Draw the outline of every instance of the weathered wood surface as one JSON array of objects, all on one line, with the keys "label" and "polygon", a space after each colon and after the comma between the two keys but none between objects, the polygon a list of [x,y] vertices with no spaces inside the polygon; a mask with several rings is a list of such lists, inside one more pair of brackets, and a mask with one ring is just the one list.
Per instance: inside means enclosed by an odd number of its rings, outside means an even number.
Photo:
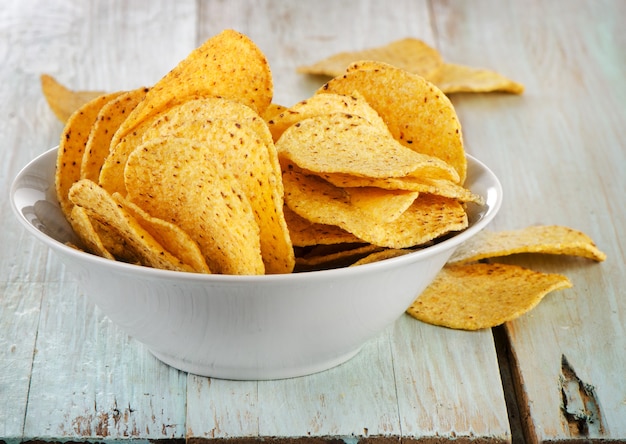
[{"label": "weathered wood surface", "polygon": [[[323,80],[295,74],[295,65],[312,62],[333,52],[374,46],[412,35],[438,47],[448,61],[496,69],[526,85],[525,95],[454,95],[469,152],[486,162],[502,178],[506,200],[493,228],[508,229],[537,223],[569,225],[590,234],[610,257],[603,265],[567,258],[515,258],[530,267],[567,274],[575,287],[549,296],[533,312],[506,326],[518,403],[527,442],[597,439],[626,440],[626,322],[624,241],[626,210],[624,203],[626,146],[622,136],[625,119],[626,40],[619,30],[626,16],[626,3],[619,0],[562,2],[434,1],[274,1],[116,1],[7,0],[0,9],[0,186],[7,191],[12,178],[29,160],[57,143],[61,128],[42,97],[37,77],[45,71],[75,89],[128,89],[153,83],[203,40],[227,27],[247,33],[267,55],[274,74],[276,102],[289,105],[311,94]],[[17,224],[4,197],[0,214],[0,439],[12,443],[25,439],[98,441],[174,439],[205,440],[225,438],[391,439],[428,440],[452,438],[521,442],[514,417],[509,425],[492,332],[469,333],[433,327],[405,317],[367,345],[351,362],[323,373],[284,381],[242,382],[214,380],[181,373],[160,363],[140,344],[119,331],[80,290],[58,261]]]}]

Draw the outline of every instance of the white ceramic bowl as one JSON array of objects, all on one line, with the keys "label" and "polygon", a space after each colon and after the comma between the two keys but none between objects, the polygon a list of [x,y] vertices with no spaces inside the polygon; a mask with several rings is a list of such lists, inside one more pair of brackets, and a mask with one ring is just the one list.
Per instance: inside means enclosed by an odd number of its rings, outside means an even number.
[{"label": "white ceramic bowl", "polygon": [[328,369],[353,357],[365,343],[399,318],[416,297],[431,281],[459,245],[479,232],[494,218],[501,204],[502,192],[500,182],[485,165],[468,156],[467,187],[487,199],[484,207],[470,205],[470,227],[463,232],[433,246],[399,257],[356,267],[281,275],[251,276],[208,275],[160,270],[107,260],[69,247],[63,244],[74,236],[59,208],[54,190],[55,148],[36,158],[19,173],[11,188],[11,202],[16,215],[30,233],[54,251],[79,282],[82,288],[111,320],[130,335],[146,345],[157,358],[176,368],[196,374],[227,379],[273,379],[300,376]]}]

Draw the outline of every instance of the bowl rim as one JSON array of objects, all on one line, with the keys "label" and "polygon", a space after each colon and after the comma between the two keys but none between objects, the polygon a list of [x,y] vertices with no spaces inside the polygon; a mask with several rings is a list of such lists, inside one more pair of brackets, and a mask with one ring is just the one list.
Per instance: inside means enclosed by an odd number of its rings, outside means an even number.
[{"label": "bowl rim", "polygon": [[[181,279],[206,282],[269,283],[280,281],[298,281],[306,279],[326,279],[340,276],[346,277],[380,269],[394,268],[396,265],[407,264],[427,259],[440,253],[444,250],[452,250],[485,228],[499,212],[503,198],[502,186],[496,175],[481,161],[466,152],[466,158],[478,168],[481,174],[486,174],[492,183],[489,188],[496,189],[492,196],[483,196],[486,200],[485,205],[487,209],[479,220],[462,231],[455,234],[449,238],[407,254],[357,266],[279,274],[247,275],[208,274],[160,269],[108,259],[71,247],[48,235],[37,228],[28,220],[16,203],[15,196],[22,178],[30,172],[36,164],[41,163],[58,151],[58,145],[42,153],[27,163],[17,174],[11,184],[10,195],[11,206],[15,215],[31,234],[48,247],[79,261],[87,261],[93,264],[107,267],[124,274],[132,274],[137,277],[139,273],[149,278],[170,279]],[[54,187],[54,183],[49,183],[49,187]]]}]

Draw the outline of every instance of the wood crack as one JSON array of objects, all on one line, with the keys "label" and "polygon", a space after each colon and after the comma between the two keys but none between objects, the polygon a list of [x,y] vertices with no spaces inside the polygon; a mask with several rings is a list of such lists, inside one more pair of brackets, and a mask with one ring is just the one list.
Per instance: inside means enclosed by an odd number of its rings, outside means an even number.
[{"label": "wood crack", "polygon": [[593,385],[586,383],[579,378],[565,356],[566,355],[562,355],[561,364],[561,373],[559,380],[562,399],[561,411],[567,423],[571,435],[579,437],[596,437],[604,434],[604,427],[600,407],[595,393],[595,389]]}]

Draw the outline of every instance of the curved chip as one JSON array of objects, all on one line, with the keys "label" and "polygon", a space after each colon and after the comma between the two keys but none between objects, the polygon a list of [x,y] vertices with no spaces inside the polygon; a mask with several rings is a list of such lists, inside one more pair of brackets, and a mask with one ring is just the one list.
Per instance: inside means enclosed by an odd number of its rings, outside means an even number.
[{"label": "curved chip", "polygon": [[233,30],[225,30],[210,38],[203,44],[195,49],[182,61],[154,85],[141,103],[131,114],[119,129],[117,136],[118,141],[142,122],[157,114],[172,105],[175,100],[178,104],[186,98],[196,96],[221,97],[240,101],[262,114],[272,101],[273,95],[273,80],[267,59],[253,41],[243,34]]},{"label": "curved chip", "polygon": [[461,184],[466,178],[467,166],[460,123],[452,103],[440,89],[420,76],[381,62],[365,61],[352,64],[345,74],[331,80],[318,90],[318,93],[327,93],[350,94],[357,90],[378,113],[386,123],[394,137],[405,146],[417,152],[437,157],[449,164],[457,171]]},{"label": "curved chip", "polygon": [[317,245],[328,245],[354,243],[363,243],[363,240],[335,225],[327,225],[314,223],[300,216],[285,206],[284,211],[292,242],[295,247],[309,247]]},{"label": "curved chip", "polygon": [[152,216],[133,203],[123,197],[118,193],[114,193],[113,197],[118,204],[126,211],[160,244],[169,252],[177,258],[183,263],[190,266],[195,271],[201,273],[210,273],[210,270],[198,245],[189,235],[176,225],[158,218]]},{"label": "curved chip", "polygon": [[206,143],[213,156],[223,164],[238,180],[251,205],[258,224],[260,228],[261,248],[266,273],[288,273],[292,271],[295,263],[293,249],[283,211],[283,188],[277,153],[270,134],[264,121],[250,108],[242,104],[221,99],[188,102],[161,115],[144,134],[144,141],[161,137],[179,137],[191,139]]},{"label": "curved chip", "polygon": [[387,133],[382,131],[364,118],[352,114],[336,113],[308,118],[288,128],[275,145],[280,157],[286,159],[303,169],[316,173],[343,173],[361,177],[380,178],[409,176],[441,178],[458,181],[458,175],[452,167],[436,157],[418,153],[402,145]]},{"label": "curved chip", "polygon": [[457,201],[432,195],[420,195],[402,215],[392,222],[381,223],[357,207],[350,204],[349,196],[346,190],[338,188],[318,177],[307,175],[293,169],[284,171],[285,203],[296,213],[314,223],[338,226],[368,243],[389,248],[405,248],[425,243],[449,232],[462,230],[468,226],[467,214],[461,204]]},{"label": "curved chip", "polygon": [[91,180],[95,182],[99,180],[100,172],[105,160],[109,154],[111,141],[115,132],[130,113],[145,96],[149,88],[139,88],[134,90],[125,92],[119,95],[107,103],[100,109],[89,135],[83,155],[81,166],[81,178]]},{"label": "curved chip", "polygon": [[92,181],[85,179],[81,179],[72,186],[69,193],[69,197],[74,204],[83,208],[89,217],[98,221],[113,234],[120,237],[136,256],[142,265],[158,268],[179,271],[193,271],[191,267],[183,263],[169,252],[160,244],[123,208],[107,192]]},{"label": "curved chip", "polygon": [[338,76],[342,75],[353,62],[360,60],[377,60],[425,77],[438,68],[443,62],[442,58],[438,51],[421,40],[414,38],[405,38],[385,45],[364,50],[338,53],[308,66],[301,66],[297,68],[297,72],[317,75]]},{"label": "curved chip", "polygon": [[338,113],[356,115],[365,119],[383,132],[390,134],[386,124],[378,114],[367,102],[361,94],[355,91],[352,95],[336,94],[318,94],[299,102],[291,107],[282,111],[276,115],[268,122],[269,128],[275,141],[277,141],[287,128],[307,118]]},{"label": "curved chip", "polygon": [[56,163],[55,182],[55,188],[57,197],[64,215],[69,219],[73,205],[67,195],[72,185],[80,179],[83,154],[93,126],[102,107],[122,93],[116,92],[99,96],[83,105],[71,115],[67,121],[60,139]]},{"label": "curved chip", "polygon": [[448,94],[462,92],[494,92],[496,91],[517,94],[522,94],[525,88],[523,84],[516,82],[493,70],[472,67],[458,64],[448,63],[444,63],[429,75],[428,80],[437,85],[444,93]]},{"label": "curved chip", "polygon": [[88,90],[80,91],[74,91],[64,86],[53,77],[47,74],[41,74],[40,79],[43,94],[49,106],[57,118],[64,124],[74,112],[90,101],[105,94],[105,91],[92,91]]},{"label": "curved chip", "polygon": [[600,262],[606,260],[606,254],[600,250],[589,236],[582,232],[568,227],[556,225],[536,225],[516,230],[498,231],[483,230],[460,246],[450,258],[449,263],[467,263],[489,258],[506,256],[523,253],[534,253],[579,256]]},{"label": "curved chip", "polygon": [[495,327],[520,316],[534,308],[549,292],[572,287],[571,282],[563,275],[537,272],[514,265],[477,263],[466,265],[447,265],[440,272],[435,279],[407,310],[409,315],[424,322],[456,329],[473,330]]},{"label": "curved chip", "polygon": [[224,274],[263,274],[265,269],[261,254],[259,227],[256,221],[252,207],[242,187],[231,171],[225,168],[207,142],[168,137],[149,141],[136,148],[129,156],[124,173],[128,194],[127,198],[151,215],[177,225],[187,233],[197,242],[212,272]]}]

